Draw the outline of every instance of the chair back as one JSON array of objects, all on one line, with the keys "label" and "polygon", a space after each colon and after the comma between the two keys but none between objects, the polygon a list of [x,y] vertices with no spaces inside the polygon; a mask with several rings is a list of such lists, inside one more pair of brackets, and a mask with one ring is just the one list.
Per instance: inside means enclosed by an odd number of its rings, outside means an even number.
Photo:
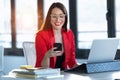
[{"label": "chair back", "polygon": [[36,58],[36,53],[35,46],[34,42],[23,42],[23,49],[24,55],[26,59],[27,63],[27,65],[30,65],[35,66]]}]

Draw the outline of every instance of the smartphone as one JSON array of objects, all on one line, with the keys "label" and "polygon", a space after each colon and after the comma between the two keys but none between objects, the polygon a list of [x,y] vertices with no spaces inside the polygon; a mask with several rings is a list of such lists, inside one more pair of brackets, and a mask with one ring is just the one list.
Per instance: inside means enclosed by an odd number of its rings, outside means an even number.
[{"label": "smartphone", "polygon": [[62,44],[60,43],[54,43],[54,47],[55,47],[57,48],[53,50],[55,51],[62,51]]}]

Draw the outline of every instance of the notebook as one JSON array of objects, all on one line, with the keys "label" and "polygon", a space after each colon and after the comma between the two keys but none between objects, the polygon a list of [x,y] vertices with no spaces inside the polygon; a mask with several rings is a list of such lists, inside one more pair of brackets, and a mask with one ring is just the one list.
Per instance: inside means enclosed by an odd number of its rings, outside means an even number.
[{"label": "notebook", "polygon": [[87,63],[94,63],[101,62],[114,61],[115,56],[118,48],[119,42],[120,39],[114,38],[109,38],[105,39],[99,39],[93,40],[90,52],[89,54]]}]

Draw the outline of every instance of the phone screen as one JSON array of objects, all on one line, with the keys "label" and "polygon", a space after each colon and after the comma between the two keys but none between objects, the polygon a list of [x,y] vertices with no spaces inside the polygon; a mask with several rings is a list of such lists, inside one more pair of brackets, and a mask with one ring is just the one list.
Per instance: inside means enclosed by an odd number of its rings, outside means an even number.
[{"label": "phone screen", "polygon": [[62,44],[60,43],[54,43],[54,47],[55,47],[57,48],[53,50],[55,51],[62,51]]}]

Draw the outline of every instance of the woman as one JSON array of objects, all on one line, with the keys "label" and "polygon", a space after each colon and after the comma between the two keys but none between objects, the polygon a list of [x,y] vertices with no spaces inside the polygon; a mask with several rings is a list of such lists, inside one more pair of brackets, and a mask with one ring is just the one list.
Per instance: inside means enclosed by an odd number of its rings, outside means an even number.
[{"label": "woman", "polygon": [[[71,30],[67,28],[68,17],[66,9],[63,4],[62,4],[58,2],[54,3],[53,3],[49,9],[48,12],[45,22],[43,25],[43,26],[42,30],[38,31],[38,34],[37,32],[35,41],[36,49],[36,55],[37,57],[36,62],[36,66],[34,67],[42,67],[49,68],[47,67],[54,68],[61,68],[59,69],[64,70],[68,68],[72,68],[78,65],[77,64],[77,63],[75,59],[75,49],[74,36]],[[53,47],[54,43],[61,43],[62,45],[62,50],[60,51],[55,51],[53,50],[57,47]]]}]

